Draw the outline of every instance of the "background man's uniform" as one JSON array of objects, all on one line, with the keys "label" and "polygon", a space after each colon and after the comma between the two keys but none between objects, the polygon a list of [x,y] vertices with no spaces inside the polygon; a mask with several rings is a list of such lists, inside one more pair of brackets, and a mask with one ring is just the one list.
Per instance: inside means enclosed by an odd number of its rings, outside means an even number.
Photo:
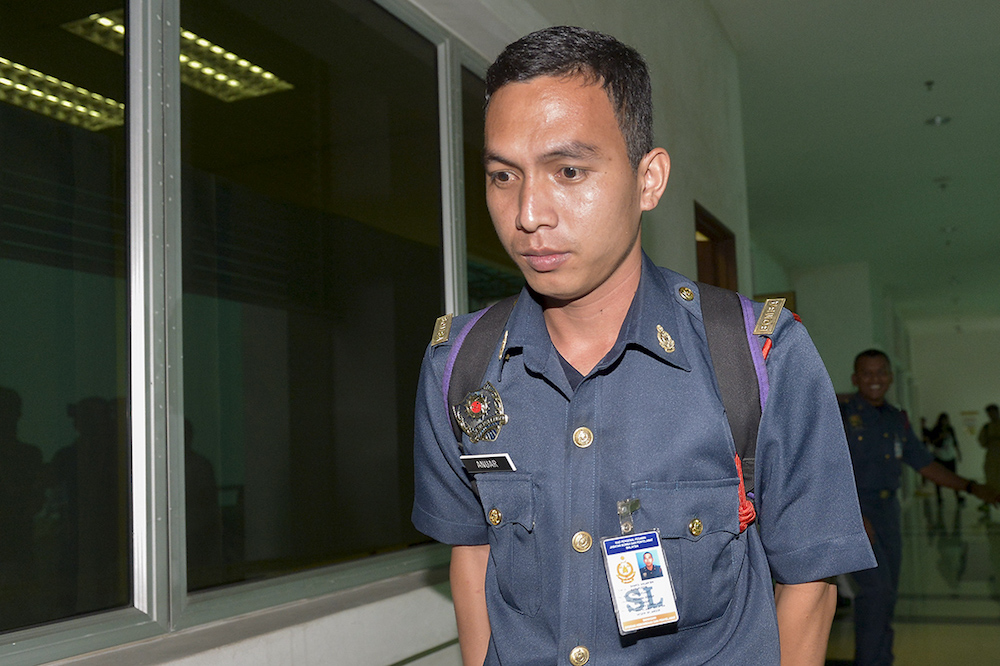
[{"label": "background man's uniform", "polygon": [[902,551],[900,524],[900,509],[897,497],[903,463],[919,470],[935,460],[912,430],[904,413],[886,402],[876,407],[856,393],[840,406],[849,444],[862,512],[875,530],[873,548],[878,564],[878,568],[855,572],[854,577],[860,587],[855,602],[856,664],[892,664],[893,631],[891,624],[897,597]]},{"label": "background man's uniform", "polygon": [[[756,503],[760,528],[740,531],[735,449],[713,375],[695,284],[672,271],[658,268],[644,255],[640,284],[614,347],[574,391],[547,331],[540,306],[525,289],[508,321],[505,350],[495,350],[484,378],[498,390],[508,419],[495,442],[463,443],[466,453],[508,453],[518,471],[476,474],[477,495],[461,462],[442,393],[442,378],[452,342],[427,348],[417,397],[415,526],[426,534],[449,545],[490,545],[485,587],[492,634],[486,664],[566,664],[573,648],[586,646],[593,664],[724,663],[778,664],[778,638],[771,577],[783,583],[802,583],[875,565],[857,506],[849,458],[829,377],[803,326],[785,312],[780,319],[766,368],[770,391],[762,416],[757,448]],[[619,637],[598,540],[621,534],[615,503],[630,497],[641,500],[634,517],[636,532],[659,529],[665,548],[665,566],[675,587],[680,620],[676,626]],[[469,319],[459,316],[452,324],[456,331]],[[660,326],[673,344],[661,344]]]}]

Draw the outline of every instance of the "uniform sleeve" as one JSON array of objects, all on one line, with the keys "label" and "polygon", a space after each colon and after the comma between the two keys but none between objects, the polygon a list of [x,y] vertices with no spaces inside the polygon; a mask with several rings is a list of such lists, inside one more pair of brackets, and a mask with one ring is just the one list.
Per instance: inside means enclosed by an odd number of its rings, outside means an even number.
[{"label": "uniform sleeve", "polygon": [[461,463],[459,445],[454,436],[442,392],[442,378],[443,366],[450,347],[446,345],[435,348],[429,346],[422,363],[415,407],[415,497],[411,521],[419,531],[438,541],[453,545],[479,545],[487,543],[488,533],[482,507],[472,488],[471,480]]},{"label": "uniform sleeve", "polygon": [[862,523],[853,471],[841,415],[832,385],[824,365],[804,327],[786,313],[782,318],[766,363],[770,390],[762,416],[758,438],[756,482],[759,531],[773,576],[779,582],[791,584],[808,582],[843,573],[874,567],[876,563]]}]

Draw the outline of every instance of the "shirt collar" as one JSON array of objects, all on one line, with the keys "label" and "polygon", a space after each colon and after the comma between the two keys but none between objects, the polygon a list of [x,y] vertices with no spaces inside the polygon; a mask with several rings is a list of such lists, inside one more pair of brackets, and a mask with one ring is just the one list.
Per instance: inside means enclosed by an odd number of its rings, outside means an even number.
[{"label": "shirt collar", "polygon": [[[684,350],[685,346],[692,344],[693,331],[690,325],[681,330],[679,323],[683,310],[678,304],[675,294],[664,273],[643,252],[640,282],[615,344],[610,352],[598,364],[591,373],[599,372],[614,364],[628,348],[638,349],[674,367],[687,371],[691,368]],[[522,354],[525,365],[531,370],[541,374],[558,383],[564,374],[545,324],[541,306],[533,293],[525,286],[509,319],[506,332],[507,344],[501,358]],[[694,285],[684,279],[685,285]]]}]

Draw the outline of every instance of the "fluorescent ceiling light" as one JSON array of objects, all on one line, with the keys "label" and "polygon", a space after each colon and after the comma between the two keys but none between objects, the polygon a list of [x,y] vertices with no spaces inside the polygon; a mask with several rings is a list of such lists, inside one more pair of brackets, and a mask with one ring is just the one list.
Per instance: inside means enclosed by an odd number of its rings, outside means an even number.
[{"label": "fluorescent ceiling light", "polygon": [[0,56],[0,100],[93,131],[124,125],[124,104],[4,58]]},{"label": "fluorescent ceiling light", "polygon": [[[223,101],[230,102],[292,89],[294,86],[259,66],[181,27],[180,57],[182,82]],[[110,12],[92,14],[86,18],[64,24],[63,28],[105,48],[124,55],[125,46],[124,42],[125,30],[123,9]]]}]

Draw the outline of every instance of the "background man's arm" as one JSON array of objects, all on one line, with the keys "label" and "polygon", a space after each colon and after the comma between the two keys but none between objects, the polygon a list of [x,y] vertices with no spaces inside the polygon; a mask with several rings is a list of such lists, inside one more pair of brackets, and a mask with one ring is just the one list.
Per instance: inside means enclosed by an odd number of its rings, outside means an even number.
[{"label": "background man's arm", "polygon": [[[921,475],[938,485],[956,490],[965,490],[970,480],[957,475],[936,461],[935,461],[917,470]],[[989,503],[997,503],[1000,498],[1000,490],[973,482],[970,492],[983,501]]]},{"label": "background man's arm", "polygon": [[830,629],[836,609],[836,587],[824,580],[800,584],[776,584],[775,591],[781,658],[783,666],[822,666],[825,662]]},{"label": "background man's arm", "polygon": [[475,546],[453,546],[450,567],[450,579],[458,629],[460,647],[464,666],[480,666],[485,662],[491,632],[485,599],[485,576],[490,549],[488,544]]}]

